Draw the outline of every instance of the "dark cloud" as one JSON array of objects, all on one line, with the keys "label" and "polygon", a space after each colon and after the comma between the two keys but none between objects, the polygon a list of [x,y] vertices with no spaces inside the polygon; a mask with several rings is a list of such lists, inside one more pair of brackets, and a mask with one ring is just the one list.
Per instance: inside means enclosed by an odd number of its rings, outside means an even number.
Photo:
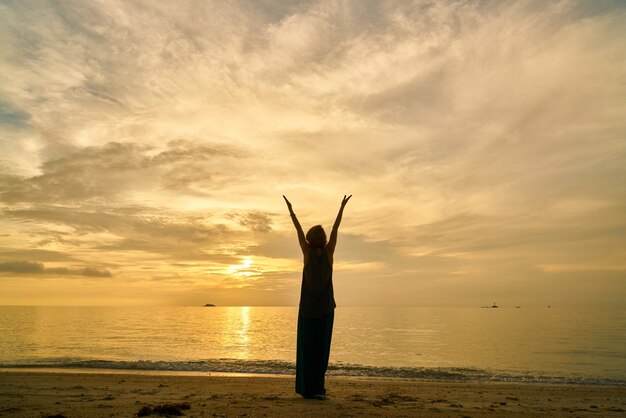
[{"label": "dark cloud", "polygon": [[37,275],[41,274],[63,276],[105,277],[112,277],[111,272],[106,269],[94,267],[73,268],[57,267],[45,267],[42,263],[30,261],[11,261],[7,262],[0,262],[0,272],[18,274],[33,274]]},{"label": "dark cloud", "polygon": [[112,276],[111,272],[105,269],[90,267],[86,267],[81,269],[59,268],[46,268],[44,272],[48,274],[65,275],[78,275],[88,277],[110,277]]},{"label": "dark cloud", "polygon": [[14,273],[21,274],[39,274],[44,273],[44,266],[42,263],[27,261],[14,261],[12,262],[4,262],[0,263],[0,272]]},{"label": "dark cloud", "polygon": [[257,211],[252,211],[244,214],[236,215],[230,215],[238,221],[240,225],[252,231],[257,232],[263,232],[263,233],[271,231],[272,218],[271,214],[267,212]]},{"label": "dark cloud", "polygon": [[[86,206],[79,207],[43,206],[39,209],[5,210],[4,216],[23,222],[39,223],[44,222],[72,228],[72,232],[65,232],[62,241],[70,247],[84,245],[77,240],[89,234],[108,233],[116,238],[104,243],[92,242],[89,246],[103,252],[112,251],[120,252],[135,251],[158,254],[168,260],[216,260],[216,262],[228,262],[236,259],[231,256],[219,252],[215,249],[223,244],[231,244],[243,248],[247,247],[248,232],[231,230],[221,223],[212,221],[210,216],[183,214],[170,211],[159,211],[152,208],[134,206],[117,208]],[[36,232],[42,242],[60,242],[57,237],[58,233],[53,230],[43,230]],[[263,230],[270,227],[255,217],[255,227]]]},{"label": "dark cloud", "polygon": [[33,249],[29,248],[18,248],[0,247],[0,259],[5,260],[18,260],[22,261],[35,259],[44,262],[77,262],[78,260],[74,257],[68,254],[62,252],[42,249],[40,248]]},{"label": "dark cloud", "polygon": [[64,157],[44,162],[41,167],[42,174],[28,178],[24,178],[4,173],[0,177],[0,201],[11,204],[20,203],[63,203],[83,202],[88,199],[109,199],[113,200],[127,192],[143,188],[151,189],[160,184],[166,188],[182,192],[188,191],[192,183],[204,182],[207,188],[216,188],[221,185],[213,181],[213,176],[217,173],[226,178],[232,176],[216,170],[209,160],[236,158],[242,158],[244,153],[231,147],[198,145],[188,141],[178,140],[168,143],[167,148],[153,155],[155,148],[138,144],[113,142],[97,147],[88,147],[77,150]]}]

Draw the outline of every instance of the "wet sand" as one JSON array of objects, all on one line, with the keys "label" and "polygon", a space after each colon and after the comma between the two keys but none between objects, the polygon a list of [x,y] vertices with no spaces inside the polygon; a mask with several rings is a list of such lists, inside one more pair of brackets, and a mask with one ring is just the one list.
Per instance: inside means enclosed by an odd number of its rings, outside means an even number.
[{"label": "wet sand", "polygon": [[59,373],[14,370],[0,372],[0,416],[21,417],[47,417],[59,414],[66,417],[132,417],[141,410],[146,413],[166,404],[171,404],[187,417],[306,417],[333,416],[356,417],[433,417],[540,416],[605,417],[626,415],[626,387],[618,387],[595,385],[558,385],[476,382],[451,382],[373,378],[350,378],[332,377],[327,379],[328,396],[326,400],[306,400],[295,394],[293,377],[246,376],[242,377],[204,376],[109,373]]}]

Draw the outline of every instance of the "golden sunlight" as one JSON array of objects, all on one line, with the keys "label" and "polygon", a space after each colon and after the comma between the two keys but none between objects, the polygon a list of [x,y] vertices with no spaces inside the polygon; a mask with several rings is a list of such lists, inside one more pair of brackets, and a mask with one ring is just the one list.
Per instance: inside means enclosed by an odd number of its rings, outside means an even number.
[{"label": "golden sunlight", "polygon": [[241,264],[235,265],[231,265],[228,270],[229,274],[239,276],[248,277],[259,274],[261,273],[257,271],[252,267],[253,261],[251,257],[243,258]]}]

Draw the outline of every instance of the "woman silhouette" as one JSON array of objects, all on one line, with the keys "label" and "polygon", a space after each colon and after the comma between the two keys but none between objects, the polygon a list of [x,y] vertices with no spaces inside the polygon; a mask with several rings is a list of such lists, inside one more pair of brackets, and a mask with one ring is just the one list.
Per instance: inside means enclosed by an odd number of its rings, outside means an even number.
[{"label": "woman silhouette", "polygon": [[324,385],[325,375],[328,365],[334,317],[335,304],[333,291],[332,276],[333,255],[336,246],[338,231],[344,208],[352,195],[343,198],[342,202],[328,241],[324,230],[321,225],[313,226],[305,235],[288,199],[283,195],[290,213],[291,218],[296,229],[299,243],[303,253],[304,261],[298,319],[297,339],[296,374],[296,392],[306,398],[324,399],[326,391]]}]

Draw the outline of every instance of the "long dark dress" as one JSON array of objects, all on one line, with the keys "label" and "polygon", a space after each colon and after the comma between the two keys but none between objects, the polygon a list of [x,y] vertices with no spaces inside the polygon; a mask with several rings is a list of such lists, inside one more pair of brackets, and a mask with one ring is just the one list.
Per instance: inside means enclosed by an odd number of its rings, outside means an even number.
[{"label": "long dark dress", "polygon": [[303,273],[298,321],[296,369],[296,392],[305,397],[311,397],[325,394],[324,380],[329,358],[335,307],[332,279],[332,268],[325,248],[320,249],[310,248],[308,257]]}]

